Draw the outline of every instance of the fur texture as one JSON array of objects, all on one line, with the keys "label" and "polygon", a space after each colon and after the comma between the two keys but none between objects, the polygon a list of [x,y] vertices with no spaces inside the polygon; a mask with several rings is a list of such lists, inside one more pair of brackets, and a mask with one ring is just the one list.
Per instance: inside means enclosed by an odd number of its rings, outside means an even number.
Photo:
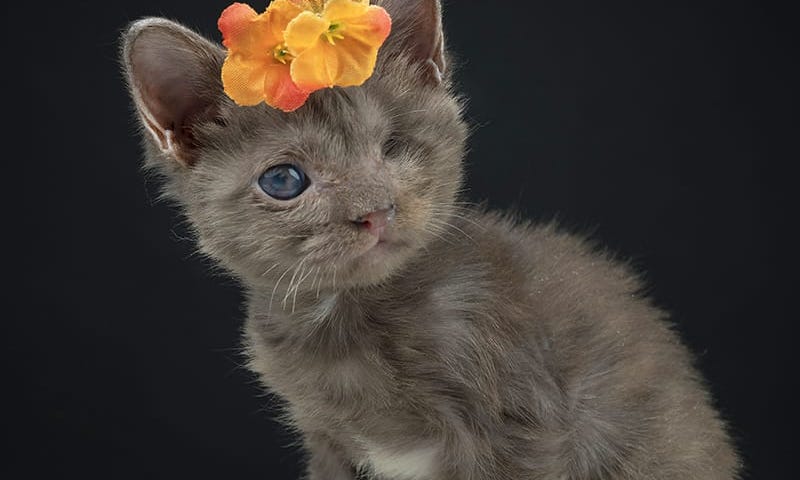
[{"label": "fur texture", "polygon": [[[301,433],[309,455],[309,480],[353,480],[358,476],[386,480],[736,479],[740,463],[689,354],[667,322],[667,316],[640,295],[641,286],[634,272],[580,238],[562,233],[551,225],[532,225],[459,203],[467,128],[461,117],[461,100],[451,89],[438,2],[430,0],[383,2],[394,18],[394,30],[381,54],[375,75],[362,87],[320,91],[301,109],[289,115],[264,106],[239,108],[223,95],[219,74],[224,53],[219,47],[178,24],[162,19],[145,19],[131,25],[123,37],[122,61],[143,130],[147,167],[163,175],[165,194],[181,206],[195,232],[201,250],[242,282],[248,293],[248,316],[244,336],[251,367],[286,403],[286,420]],[[300,166],[312,181],[308,189],[295,200],[277,201],[258,189],[257,179],[268,167],[287,163]],[[390,203],[397,212],[382,244],[353,221]]]}]

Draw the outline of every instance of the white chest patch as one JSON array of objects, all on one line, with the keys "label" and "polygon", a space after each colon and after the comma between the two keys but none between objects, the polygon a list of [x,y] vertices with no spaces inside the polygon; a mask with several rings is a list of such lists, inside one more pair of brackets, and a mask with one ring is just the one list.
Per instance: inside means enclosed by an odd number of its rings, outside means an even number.
[{"label": "white chest patch", "polygon": [[429,480],[433,479],[438,470],[438,449],[431,447],[424,447],[401,451],[380,447],[370,443],[367,447],[368,460],[364,461],[366,469],[387,480]]}]

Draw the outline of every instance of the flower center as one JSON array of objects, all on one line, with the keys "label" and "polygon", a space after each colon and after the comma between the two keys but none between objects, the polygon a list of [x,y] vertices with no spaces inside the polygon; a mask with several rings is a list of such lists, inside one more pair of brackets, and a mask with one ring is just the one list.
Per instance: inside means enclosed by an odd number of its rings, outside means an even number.
[{"label": "flower center", "polygon": [[294,58],[290,53],[285,43],[278,44],[273,50],[273,56],[279,63],[286,64],[290,61],[294,59]]},{"label": "flower center", "polygon": [[343,34],[341,33],[344,29],[344,24],[338,23],[331,23],[327,31],[322,34],[327,38],[327,40],[331,45],[335,45],[335,40],[340,40],[345,38]]}]

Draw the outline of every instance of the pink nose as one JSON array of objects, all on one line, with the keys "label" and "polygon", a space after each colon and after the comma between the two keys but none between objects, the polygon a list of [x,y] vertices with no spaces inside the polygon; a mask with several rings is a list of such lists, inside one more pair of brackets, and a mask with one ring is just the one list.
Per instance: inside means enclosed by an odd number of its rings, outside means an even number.
[{"label": "pink nose", "polygon": [[393,205],[388,208],[375,211],[362,216],[355,220],[354,223],[358,226],[365,229],[374,235],[380,236],[388,225],[394,220],[395,214],[395,206]]}]

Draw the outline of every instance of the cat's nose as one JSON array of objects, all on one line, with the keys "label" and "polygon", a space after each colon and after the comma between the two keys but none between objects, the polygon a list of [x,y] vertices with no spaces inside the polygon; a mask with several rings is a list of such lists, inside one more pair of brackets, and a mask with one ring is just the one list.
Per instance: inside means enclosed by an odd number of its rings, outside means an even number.
[{"label": "cat's nose", "polygon": [[380,237],[387,226],[394,220],[396,212],[395,205],[390,205],[389,207],[371,212],[361,216],[352,221],[360,228],[362,228],[379,237]]}]

